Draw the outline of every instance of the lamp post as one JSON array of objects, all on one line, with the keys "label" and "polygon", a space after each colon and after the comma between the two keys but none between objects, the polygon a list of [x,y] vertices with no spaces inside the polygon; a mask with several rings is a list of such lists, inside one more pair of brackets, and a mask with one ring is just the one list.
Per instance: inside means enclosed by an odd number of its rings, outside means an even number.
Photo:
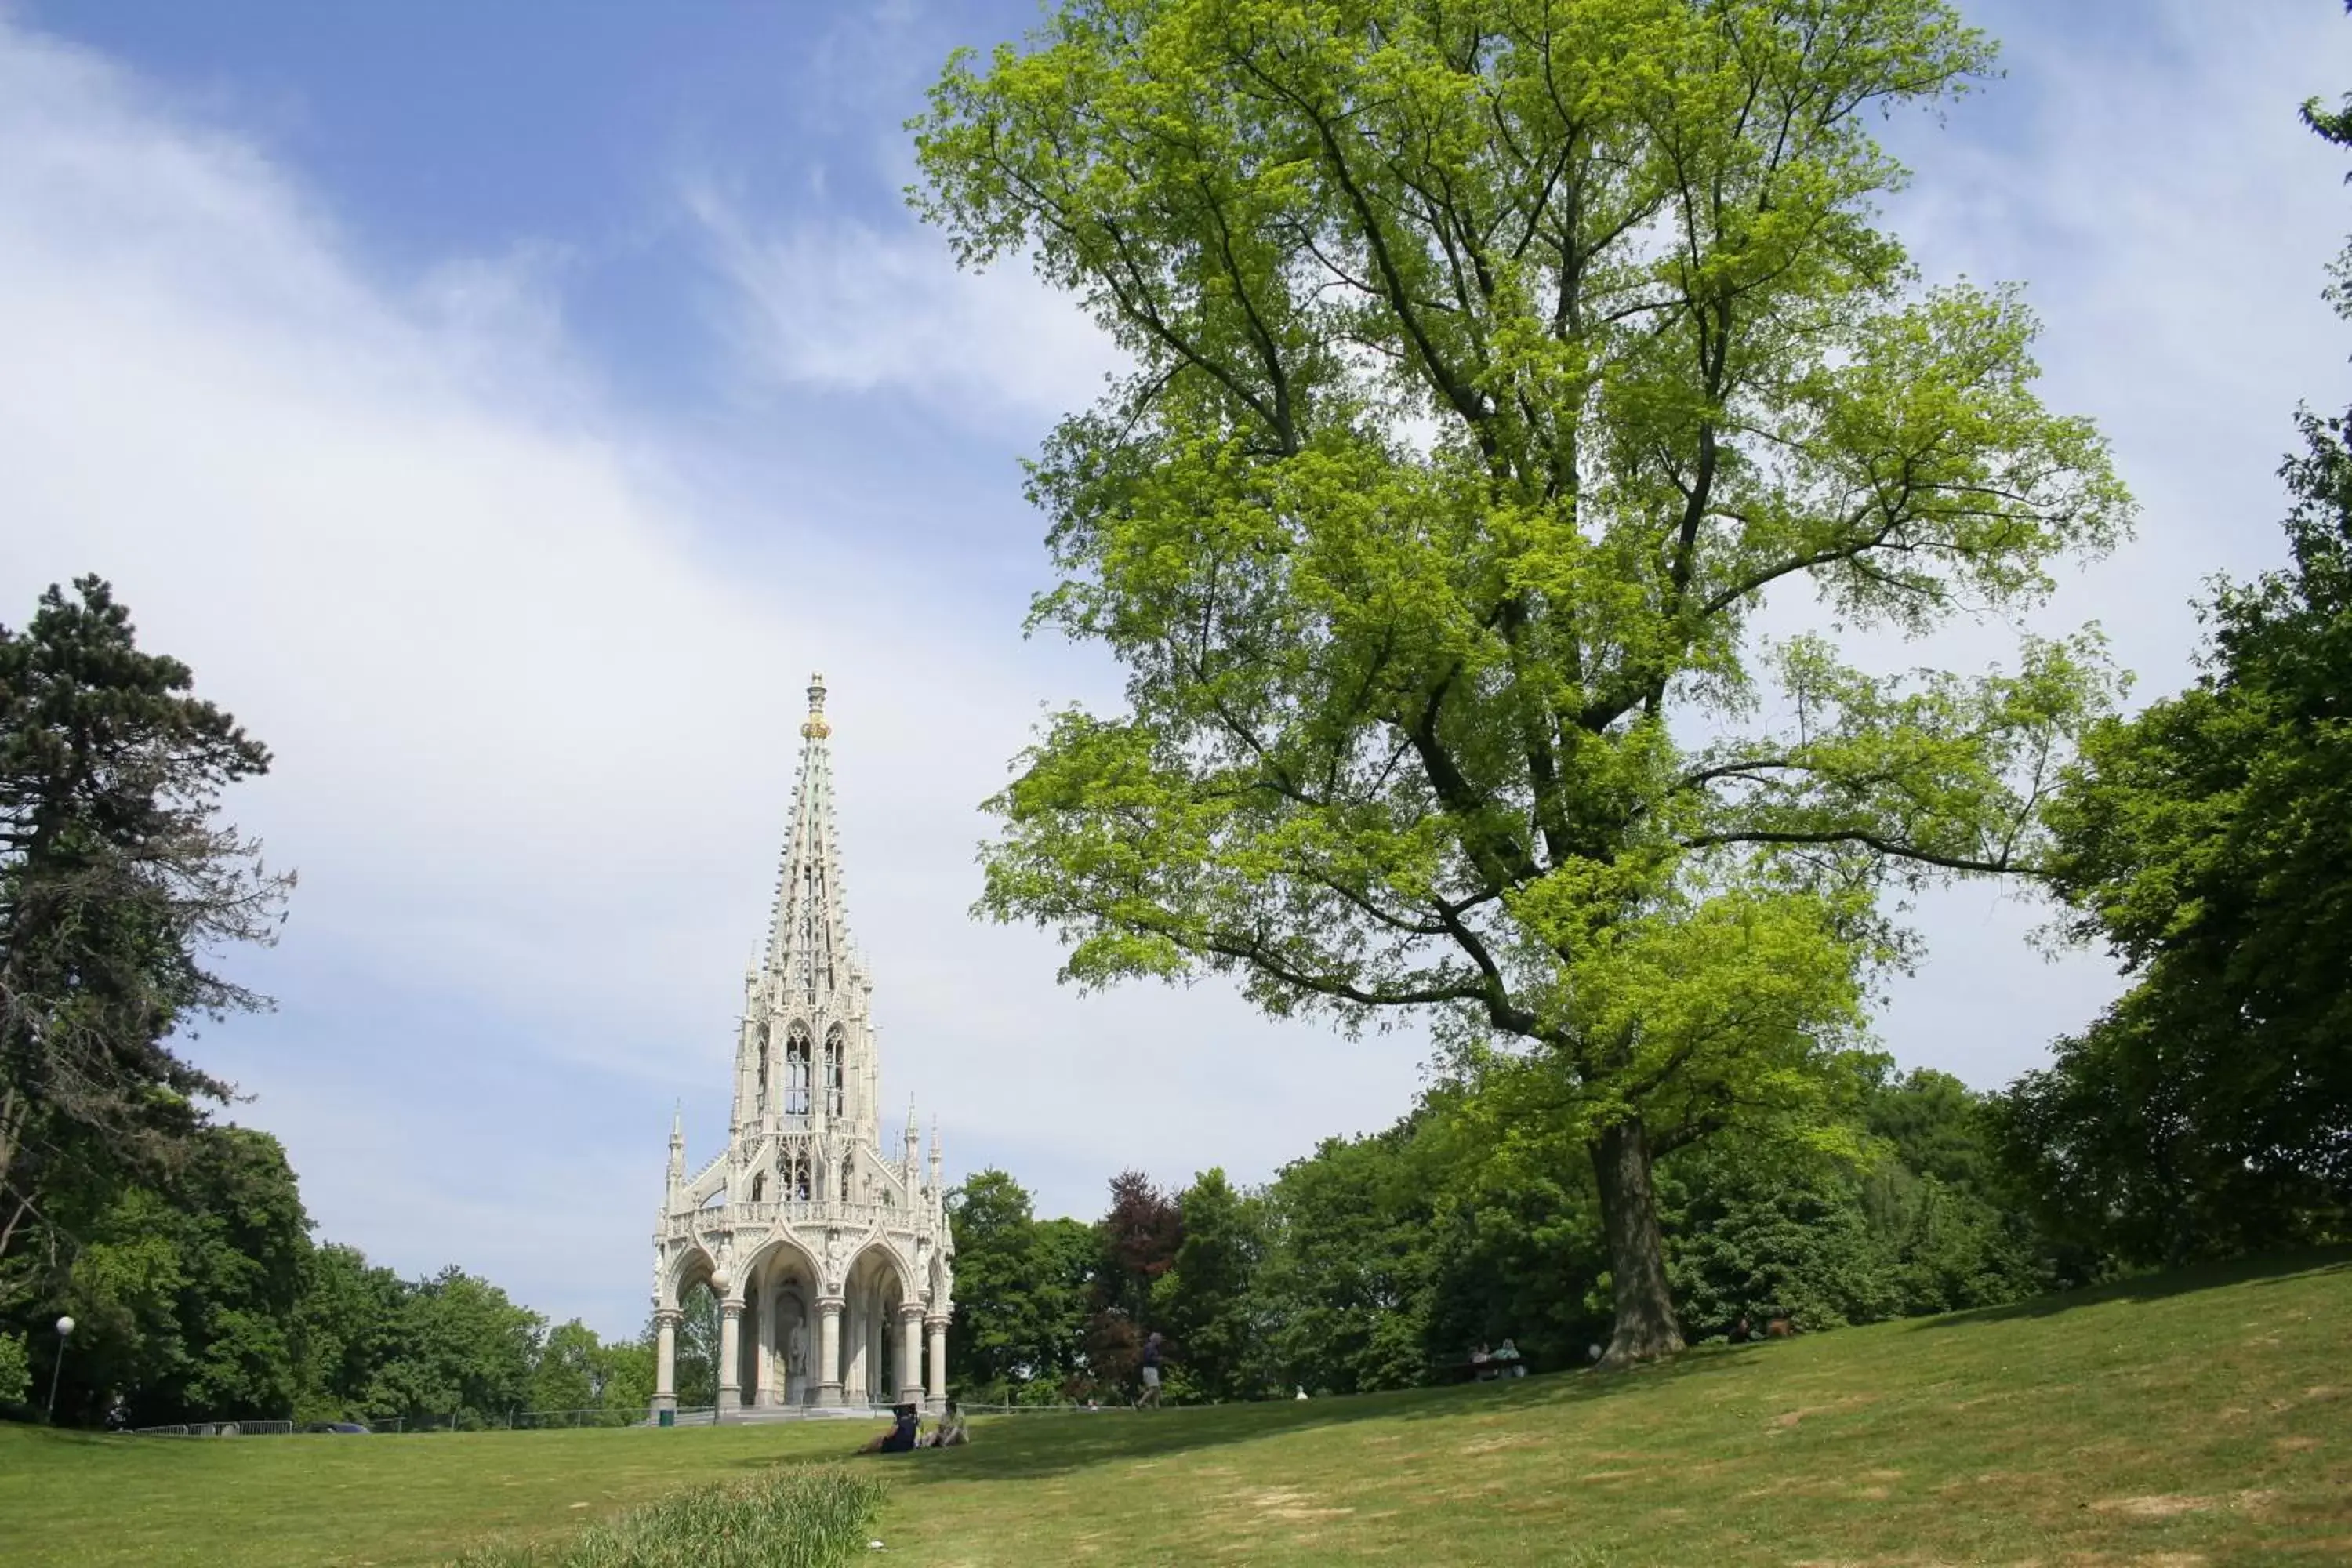
[{"label": "lamp post", "polygon": [[47,1402],[47,1418],[54,1425],[54,1409],[57,1392],[67,1344],[76,1326],[75,1321],[70,1316],[61,1316],[54,1325],[58,1341],[56,1357],[53,1363],[52,1381]]}]

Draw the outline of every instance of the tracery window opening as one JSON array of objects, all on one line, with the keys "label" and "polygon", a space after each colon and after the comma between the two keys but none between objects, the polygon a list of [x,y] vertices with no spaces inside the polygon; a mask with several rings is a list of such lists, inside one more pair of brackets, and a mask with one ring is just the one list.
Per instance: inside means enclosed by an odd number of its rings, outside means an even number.
[{"label": "tracery window opening", "polygon": [[811,1158],[806,1152],[788,1152],[779,1159],[780,1194],[788,1200],[806,1202],[811,1196]]},{"label": "tracery window opening", "polygon": [[803,894],[800,904],[800,983],[803,992],[814,994],[816,989],[817,945],[825,922],[821,918],[820,876],[816,865],[812,861],[803,867]]},{"label": "tracery window opening", "polygon": [[811,1043],[805,1032],[795,1026],[787,1041],[783,1112],[789,1116],[806,1116],[810,1110],[811,1089]]},{"label": "tracery window opening", "polygon": [[845,1052],[841,1028],[837,1025],[829,1032],[825,1046],[826,1114],[831,1118],[839,1119],[845,1114]]}]

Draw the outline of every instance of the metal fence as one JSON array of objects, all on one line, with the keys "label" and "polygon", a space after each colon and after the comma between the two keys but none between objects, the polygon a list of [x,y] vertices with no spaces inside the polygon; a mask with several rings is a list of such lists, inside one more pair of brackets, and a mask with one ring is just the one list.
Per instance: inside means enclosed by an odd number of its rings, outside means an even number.
[{"label": "metal fence", "polygon": [[[357,1424],[374,1435],[410,1435],[434,1432],[618,1428],[652,1425],[645,1411],[632,1409],[593,1408],[553,1411],[516,1411],[491,1417],[467,1412],[378,1419]],[[232,1420],[145,1426],[131,1429],[134,1436],[217,1437],[278,1436],[334,1435],[334,1427],[353,1423],[296,1423],[280,1420]],[[709,1416],[709,1411],[681,1413]]]},{"label": "metal fence", "polygon": [[[465,1412],[372,1420],[362,1424],[369,1434],[408,1435],[454,1432],[562,1430],[642,1427],[656,1425],[645,1412],[633,1409],[592,1408],[552,1411],[519,1411],[490,1417]],[[672,1418],[676,1426],[758,1424],[801,1419],[884,1418],[889,1414],[886,1406],[862,1411],[854,1408],[802,1406],[758,1406],[730,1413],[722,1424],[712,1407],[681,1407]],[[131,1429],[131,1435],[152,1436],[222,1437],[331,1435],[333,1424],[263,1420],[230,1420],[144,1426]],[[1008,1415],[1125,1411],[1126,1403],[1092,1405],[1066,1401],[1050,1404],[995,1404],[959,1401],[959,1408],[968,1415]]]}]

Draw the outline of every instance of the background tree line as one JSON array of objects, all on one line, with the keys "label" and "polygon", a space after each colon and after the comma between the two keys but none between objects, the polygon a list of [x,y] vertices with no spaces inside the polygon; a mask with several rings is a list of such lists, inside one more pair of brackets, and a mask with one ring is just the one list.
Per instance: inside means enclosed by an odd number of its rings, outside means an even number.
[{"label": "background tree line", "polygon": [[34,1247],[9,1260],[0,1337],[13,1336],[21,1372],[0,1401],[45,1404],[58,1314],[77,1320],[58,1384],[57,1419],[89,1426],[115,1415],[135,1426],[229,1418],[501,1425],[520,1411],[599,1411],[614,1420],[642,1420],[652,1396],[653,1351],[646,1338],[607,1343],[577,1320],[553,1327],[488,1281],[453,1267],[427,1278],[404,1280],[349,1246],[314,1242],[295,1175],[275,1137],[236,1125],[200,1127],[166,1176],[100,1186],[53,1200]]},{"label": "background tree line", "polygon": [[[1112,1183],[1108,1210],[1097,1223],[1033,1217],[1028,1194],[1003,1171],[979,1172],[954,1194],[960,1306],[950,1337],[950,1373],[972,1397],[1040,1401],[1130,1395],[1139,1338],[1156,1329],[1169,1338],[1171,1397],[1220,1400],[1390,1389],[1443,1380],[1475,1346],[1511,1337],[1538,1369],[1582,1366],[1611,1325],[1610,1262],[1598,1192],[1589,1173],[1561,1158],[1558,1090],[1531,1063],[1496,1059],[1461,1066],[1393,1127],[1366,1137],[1328,1140],[1255,1191],[1238,1188],[1214,1168],[1171,1194],[1130,1172]],[[1658,1178],[1669,1274],[1683,1326],[1694,1338],[1724,1334],[1738,1318],[1787,1314],[1811,1330],[2010,1301],[2079,1279],[2096,1261],[2071,1251],[2022,1214],[2000,1158],[2000,1105],[1939,1072],[1892,1077],[1880,1058],[1849,1059],[1844,1117],[1832,1139],[1723,1141],[1661,1161]]]}]

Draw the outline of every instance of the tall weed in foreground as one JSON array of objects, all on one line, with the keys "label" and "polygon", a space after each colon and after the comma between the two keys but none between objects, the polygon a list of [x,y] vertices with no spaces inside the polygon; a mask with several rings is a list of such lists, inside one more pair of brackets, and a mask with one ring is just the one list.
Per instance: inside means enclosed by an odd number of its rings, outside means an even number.
[{"label": "tall weed in foreground", "polygon": [[475,1548],[456,1560],[455,1568],[835,1568],[861,1550],[886,1488],[876,1475],[829,1467],[779,1468],[751,1481],[708,1485],[684,1490],[589,1527],[570,1542],[547,1546],[491,1544]]}]

